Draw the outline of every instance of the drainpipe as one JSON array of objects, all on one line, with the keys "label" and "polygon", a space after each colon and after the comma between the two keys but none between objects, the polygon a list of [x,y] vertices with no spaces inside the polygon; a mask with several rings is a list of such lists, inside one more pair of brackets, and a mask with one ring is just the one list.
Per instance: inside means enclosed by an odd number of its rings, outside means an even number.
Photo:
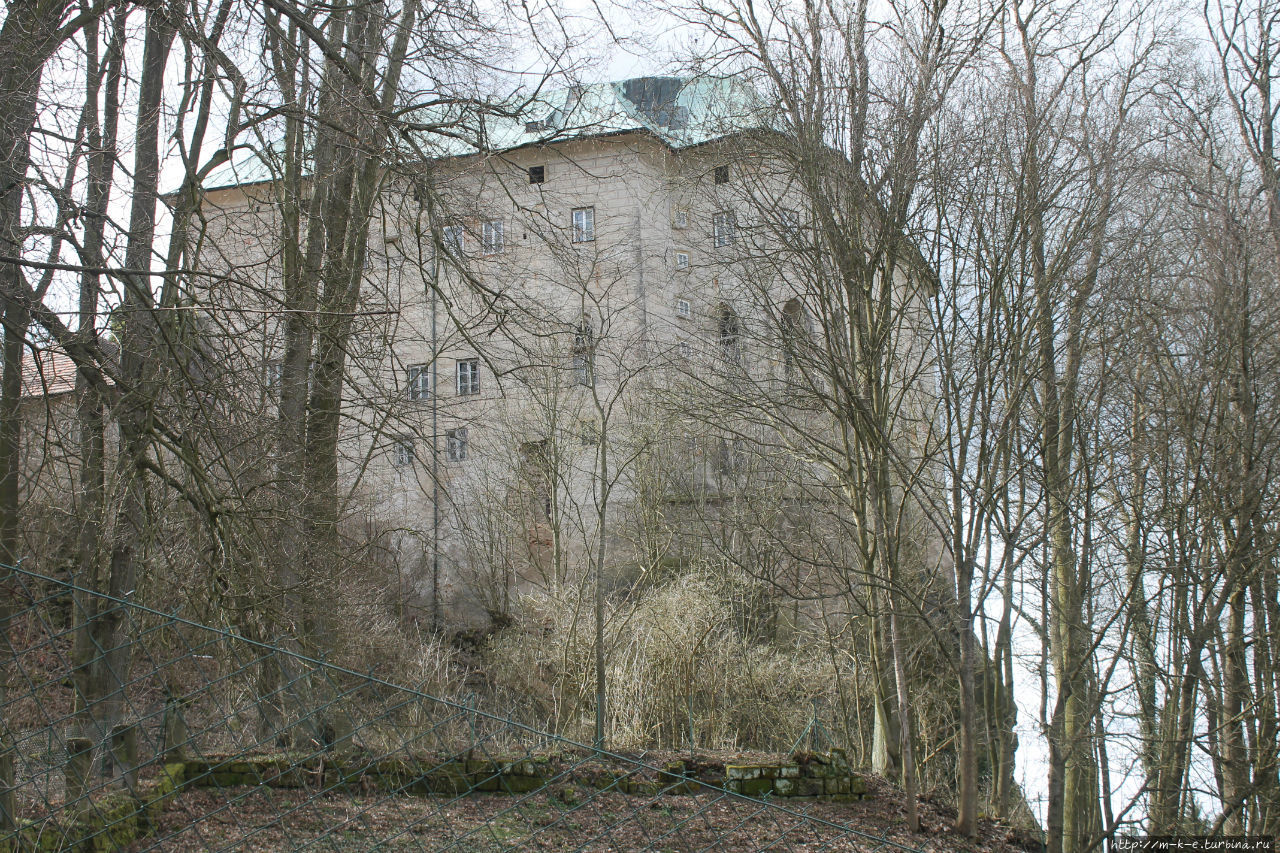
[{"label": "drainpipe", "polygon": [[432,490],[432,529],[431,546],[432,598],[431,623],[433,631],[439,631],[441,619],[439,597],[440,575],[440,537],[438,433],[438,392],[437,308],[439,277],[439,246],[433,246],[433,252],[430,295],[431,324],[430,333],[431,357],[430,403],[431,409],[431,468]]}]

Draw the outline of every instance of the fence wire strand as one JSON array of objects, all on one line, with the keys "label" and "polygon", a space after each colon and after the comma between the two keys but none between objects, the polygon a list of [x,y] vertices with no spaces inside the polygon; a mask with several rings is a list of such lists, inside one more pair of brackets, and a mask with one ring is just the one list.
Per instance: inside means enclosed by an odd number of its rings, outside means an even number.
[{"label": "fence wire strand", "polygon": [[3,626],[0,771],[0,832],[0,851],[155,851],[392,850],[476,853],[517,850],[596,851],[921,851],[918,847],[840,823],[829,809],[815,815],[814,802],[745,796],[680,765],[657,765],[566,739],[479,707],[473,697],[462,703],[324,660],[283,643],[270,643],[16,567],[0,567],[8,573],[10,603]]}]

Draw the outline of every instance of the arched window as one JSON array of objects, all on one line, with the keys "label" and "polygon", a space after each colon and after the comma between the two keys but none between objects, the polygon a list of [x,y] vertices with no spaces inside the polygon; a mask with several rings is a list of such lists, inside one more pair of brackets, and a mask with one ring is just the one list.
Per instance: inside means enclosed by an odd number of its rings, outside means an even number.
[{"label": "arched window", "polygon": [[583,318],[576,327],[571,355],[572,368],[575,383],[585,386],[594,386],[594,355],[595,341],[593,329],[589,319]]},{"label": "arched window", "polygon": [[793,298],[784,305],[780,319],[780,337],[783,351],[784,369],[784,377],[788,383],[794,384],[800,378],[801,366],[811,344],[811,332],[809,319],[798,299]]},{"label": "arched window", "polygon": [[729,305],[722,305],[717,314],[718,339],[722,356],[726,362],[733,364],[741,364],[742,354],[742,325],[738,316]]}]

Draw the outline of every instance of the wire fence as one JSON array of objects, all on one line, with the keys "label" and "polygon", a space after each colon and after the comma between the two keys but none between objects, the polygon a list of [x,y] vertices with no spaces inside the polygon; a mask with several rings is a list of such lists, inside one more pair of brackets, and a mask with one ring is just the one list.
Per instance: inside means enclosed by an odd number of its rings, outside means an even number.
[{"label": "wire fence", "polygon": [[298,850],[561,851],[912,851],[916,846],[844,825],[832,801],[858,796],[857,782],[835,751],[809,766],[744,766],[723,771],[689,762],[650,763],[573,742],[486,711],[473,700],[455,702],[319,659],[282,643],[267,643],[18,568],[6,569],[0,704],[0,851]]}]

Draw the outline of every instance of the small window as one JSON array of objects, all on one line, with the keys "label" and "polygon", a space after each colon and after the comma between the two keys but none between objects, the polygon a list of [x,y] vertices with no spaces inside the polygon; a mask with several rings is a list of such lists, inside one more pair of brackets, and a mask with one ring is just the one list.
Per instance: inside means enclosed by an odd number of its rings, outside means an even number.
[{"label": "small window", "polygon": [[468,432],[466,427],[446,430],[446,449],[448,462],[462,462],[468,458]]},{"label": "small window", "polygon": [[589,387],[595,385],[594,367],[593,363],[595,343],[593,329],[588,321],[583,320],[575,331],[573,347],[571,354],[571,367],[576,384]]},{"label": "small window", "polygon": [[744,441],[737,438],[731,440],[721,438],[718,444],[716,458],[716,466],[720,473],[727,475],[733,475],[743,472],[746,466],[746,453]]},{"label": "small window", "polygon": [[781,231],[781,235],[786,242],[795,242],[800,237],[800,219],[797,211],[790,209],[783,209],[779,211]]},{"label": "small window", "polygon": [[600,437],[600,430],[598,422],[594,419],[583,419],[579,421],[579,438],[581,446],[592,446],[598,444]]},{"label": "small window", "polygon": [[726,362],[734,364],[740,364],[742,359],[742,329],[740,321],[736,313],[727,306],[722,306],[719,313],[718,322],[718,331],[721,355]]},{"label": "small window", "polygon": [[393,463],[396,468],[406,468],[410,467],[415,463],[416,457],[414,442],[411,438],[403,437],[395,439],[392,449],[392,455]]},{"label": "small window", "polygon": [[736,218],[733,211],[725,211],[713,214],[713,243],[716,248],[730,246],[736,239]]},{"label": "small window", "polygon": [[674,210],[672,223],[674,228],[681,229],[688,227],[689,217],[689,212],[687,208],[680,207]]},{"label": "small window", "polygon": [[450,254],[457,255],[462,254],[465,248],[465,230],[463,225],[459,224],[445,226],[442,230],[442,243],[444,250]]},{"label": "small window", "polygon": [[681,359],[691,359],[693,355],[692,345],[688,342],[681,339],[678,343],[678,352]]},{"label": "small window", "polygon": [[283,362],[279,360],[273,360],[266,363],[265,383],[268,393],[274,395],[278,395],[281,389],[283,376]]},{"label": "small window", "polygon": [[716,185],[727,184],[730,180],[730,167],[727,165],[721,165],[714,168],[714,182]]},{"label": "small window", "polygon": [[677,270],[687,270],[690,265],[690,256],[688,252],[682,251],[677,251],[675,254],[675,265]]},{"label": "small window", "polygon": [[804,367],[805,357],[811,353],[812,345],[812,324],[811,319],[798,300],[793,298],[784,305],[781,315],[781,340],[783,351],[784,378],[789,384],[800,385],[805,372]]},{"label": "small window", "polygon": [[572,212],[572,240],[575,243],[594,241],[594,207],[575,208]]},{"label": "small window", "polygon": [[541,165],[529,167],[528,172],[529,184],[542,184],[545,180],[545,166]]},{"label": "small window", "polygon": [[681,298],[676,300],[676,312],[678,317],[685,318],[690,318],[692,313],[690,300]]},{"label": "small window", "polygon": [[538,521],[549,521],[552,514],[552,461],[547,440],[524,442],[519,448],[520,460],[520,474],[528,488],[529,507],[533,518]]},{"label": "small window", "polygon": [[479,363],[478,359],[458,360],[456,367],[456,386],[458,395],[474,395],[480,393],[480,386]]},{"label": "small window", "polygon": [[482,249],[484,254],[490,255],[504,252],[503,220],[491,220],[484,223],[482,227]]},{"label": "small window", "polygon": [[408,380],[406,388],[406,393],[409,400],[414,401],[420,401],[428,399],[430,392],[430,365],[415,365],[408,368]]}]

